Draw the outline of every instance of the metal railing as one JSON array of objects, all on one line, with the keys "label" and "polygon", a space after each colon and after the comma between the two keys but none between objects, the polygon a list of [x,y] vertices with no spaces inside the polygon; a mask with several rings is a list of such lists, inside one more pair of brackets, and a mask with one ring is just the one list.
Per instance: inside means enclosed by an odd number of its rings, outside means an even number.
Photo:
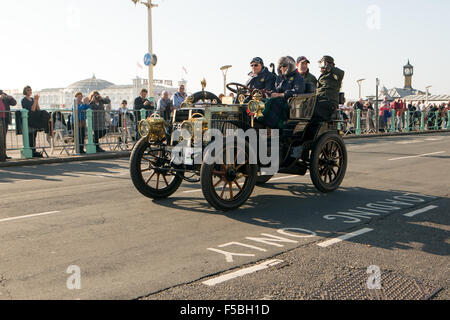
[{"label": "metal railing", "polygon": [[119,111],[93,110],[89,109],[78,113],[78,117],[72,110],[62,109],[42,111],[48,113],[50,117],[48,128],[35,128],[30,125],[30,112],[25,109],[13,109],[0,115],[1,120],[3,115],[11,120],[2,122],[2,127],[9,122],[7,131],[3,133],[7,154],[16,158],[28,159],[38,156],[69,156],[83,154],[93,154],[105,151],[126,151],[132,149],[137,138],[135,117],[132,111],[125,113]]},{"label": "metal railing", "polygon": [[[450,130],[450,125],[449,121],[450,117],[450,110],[444,112],[442,111],[406,111],[399,115],[396,110],[391,110],[391,117],[385,117],[380,115],[378,118],[379,124],[379,132],[383,133],[393,133],[404,132],[438,130]],[[372,134],[376,133],[376,125],[377,117],[374,111],[370,110],[357,110],[343,116],[344,120],[341,129],[345,135],[357,135]]]},{"label": "metal railing", "polygon": [[[83,153],[90,154],[106,151],[127,151],[132,149],[139,136],[137,132],[137,115],[131,110],[126,113],[120,111],[94,110],[89,109],[79,112],[74,112],[70,110],[46,110],[50,115],[49,127],[45,130],[44,128],[33,128],[29,125],[30,121],[30,112],[25,109],[14,109],[7,112],[3,111],[0,115],[0,125],[4,128],[6,123],[9,122],[6,134],[0,135],[0,154],[5,148],[8,155],[14,158],[22,158],[27,159],[39,156],[38,151],[43,156],[71,156]],[[381,132],[389,133],[434,130],[450,130],[450,111],[422,111],[408,111],[399,117],[393,109],[392,116],[386,119],[379,117],[380,121],[379,126]],[[343,131],[345,135],[362,135],[376,133],[376,114],[371,110],[357,110],[350,116],[344,117],[344,121],[339,124],[339,129]],[[148,110],[142,110],[138,113],[142,119],[149,117]],[[11,121],[4,121],[8,116]],[[0,161],[4,161],[1,153]]]}]

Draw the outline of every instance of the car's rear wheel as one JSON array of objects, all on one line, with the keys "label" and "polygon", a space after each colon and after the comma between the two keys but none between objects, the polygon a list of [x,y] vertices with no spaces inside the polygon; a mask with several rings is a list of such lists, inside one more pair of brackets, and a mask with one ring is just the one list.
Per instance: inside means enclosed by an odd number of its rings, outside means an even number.
[{"label": "car's rear wheel", "polygon": [[311,180],[318,190],[324,193],[332,192],[339,188],[345,176],[348,158],[345,144],[341,136],[333,132],[322,135],[312,149],[310,168]]},{"label": "car's rear wheel", "polygon": [[[201,184],[203,193],[205,198],[212,206],[218,210],[226,211],[236,209],[243,205],[251,195],[255,186],[257,174],[257,164],[250,164],[249,148],[247,142],[244,149],[238,144],[226,150],[222,151],[218,157],[222,158],[224,165],[211,160],[210,155],[207,155],[201,168]],[[238,163],[239,154],[245,154],[245,163]],[[235,161],[227,161],[232,151],[235,155]]]},{"label": "car's rear wheel", "polygon": [[182,178],[177,174],[171,171],[170,156],[169,152],[163,146],[151,145],[147,138],[142,138],[135,146],[132,152],[130,162],[130,174],[134,185],[139,192],[145,196],[154,199],[162,199],[167,198],[177,191],[182,182]]}]

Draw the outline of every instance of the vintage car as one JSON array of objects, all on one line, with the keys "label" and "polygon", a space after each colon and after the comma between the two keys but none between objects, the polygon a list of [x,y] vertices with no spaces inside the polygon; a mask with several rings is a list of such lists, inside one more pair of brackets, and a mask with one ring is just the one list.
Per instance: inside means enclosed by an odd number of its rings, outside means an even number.
[{"label": "vintage car", "polygon": [[[224,211],[236,209],[241,206],[248,200],[257,184],[264,184],[272,178],[274,172],[267,173],[268,164],[260,160],[258,150],[259,144],[241,137],[242,133],[256,127],[255,123],[265,107],[264,100],[264,92],[256,90],[252,91],[242,84],[232,83],[227,85],[228,89],[236,94],[236,100],[221,101],[216,95],[205,90],[206,83],[202,82],[203,90],[188,97],[179,110],[175,111],[170,122],[155,114],[139,123],[139,132],[142,138],[134,147],[130,161],[130,173],[134,185],[141,194],[152,199],[164,199],[175,193],[183,182],[200,183],[205,198],[215,209]],[[341,135],[339,119],[313,126],[310,122],[316,103],[316,93],[302,94],[289,99],[289,118],[284,124],[284,128],[279,131],[277,172],[294,175],[305,175],[309,171],[313,183],[319,191],[326,193],[336,190],[341,184],[345,176],[347,165],[347,150]],[[229,147],[220,155],[206,152],[215,141],[209,133],[211,128],[224,134],[224,139],[241,128],[240,134],[236,136],[236,143],[232,144],[233,161],[228,161]],[[184,161],[175,161],[174,153],[180,154]],[[195,160],[195,148],[199,151],[201,158]],[[251,161],[251,154],[258,154],[257,161]],[[188,136],[179,133],[180,129],[189,132]],[[238,139],[244,139],[243,143],[237,143]],[[257,139],[261,139],[260,135],[256,135]]]}]

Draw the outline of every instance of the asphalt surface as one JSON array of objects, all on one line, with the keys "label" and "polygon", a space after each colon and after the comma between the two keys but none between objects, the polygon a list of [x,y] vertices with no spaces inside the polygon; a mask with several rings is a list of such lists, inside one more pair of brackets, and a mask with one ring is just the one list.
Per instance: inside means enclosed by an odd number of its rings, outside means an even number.
[{"label": "asphalt surface", "polygon": [[[349,152],[349,168],[341,189],[335,193],[324,195],[315,190],[309,178],[280,175],[263,187],[257,187],[250,201],[241,209],[227,213],[216,212],[205,201],[198,184],[184,184],[172,198],[162,201],[153,201],[140,196],[130,182],[127,159],[44,165],[0,169],[0,299],[301,299],[346,273],[373,265],[431,282],[443,288],[435,299],[449,299],[450,259],[449,236],[450,134],[441,134],[371,138],[346,141]],[[213,285],[225,274],[237,273],[270,260],[276,260],[276,265]],[[72,279],[73,266],[80,267],[80,289],[68,290],[68,280]],[[324,242],[360,230],[365,232],[343,241]]]}]

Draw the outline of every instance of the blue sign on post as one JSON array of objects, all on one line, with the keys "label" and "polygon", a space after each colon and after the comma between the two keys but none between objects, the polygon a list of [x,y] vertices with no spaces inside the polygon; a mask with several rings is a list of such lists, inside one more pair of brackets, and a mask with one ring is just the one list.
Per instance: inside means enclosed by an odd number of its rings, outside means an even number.
[{"label": "blue sign on post", "polygon": [[150,66],[152,62],[152,57],[148,52],[144,57],[144,63],[146,66]]}]

